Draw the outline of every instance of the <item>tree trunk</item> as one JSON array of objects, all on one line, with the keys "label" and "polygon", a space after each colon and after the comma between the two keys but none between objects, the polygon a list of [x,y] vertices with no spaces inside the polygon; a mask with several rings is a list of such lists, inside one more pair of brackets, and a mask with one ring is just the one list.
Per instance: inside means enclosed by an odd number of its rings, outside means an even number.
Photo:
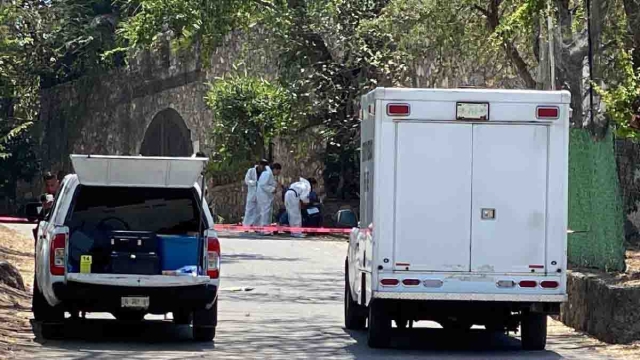
[{"label": "tree trunk", "polygon": [[[598,112],[599,106],[598,96],[594,93],[592,105],[590,98],[590,93],[592,85],[590,79],[583,77],[583,73],[589,74],[588,66],[589,46],[589,36],[586,25],[584,31],[574,32],[572,25],[574,15],[568,0],[556,0],[558,23],[558,31],[555,35],[555,56],[557,83],[559,87],[569,90],[572,96],[571,105],[573,111],[572,126],[582,128],[588,128],[594,137],[600,139],[606,135],[608,127],[608,121],[606,117]],[[597,84],[601,76],[600,58],[603,20],[609,12],[609,0],[591,0],[591,48],[593,55],[592,74],[593,82]],[[593,122],[590,112],[593,107]]]}]

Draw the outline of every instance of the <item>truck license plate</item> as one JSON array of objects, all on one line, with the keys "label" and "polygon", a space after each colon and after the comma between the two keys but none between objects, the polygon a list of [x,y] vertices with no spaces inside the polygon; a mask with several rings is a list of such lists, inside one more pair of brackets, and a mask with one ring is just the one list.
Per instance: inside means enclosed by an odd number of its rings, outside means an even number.
[{"label": "truck license plate", "polygon": [[121,307],[124,308],[130,308],[145,309],[149,307],[149,297],[122,297],[121,300]]}]

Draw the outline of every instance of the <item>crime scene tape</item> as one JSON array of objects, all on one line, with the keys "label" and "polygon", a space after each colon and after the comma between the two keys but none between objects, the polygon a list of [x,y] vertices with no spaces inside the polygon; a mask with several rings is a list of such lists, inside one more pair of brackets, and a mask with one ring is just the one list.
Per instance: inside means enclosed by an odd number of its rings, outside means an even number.
[{"label": "crime scene tape", "polygon": [[[323,228],[293,227],[272,225],[268,226],[249,226],[237,225],[217,224],[213,226],[215,230],[233,232],[286,232],[305,233],[328,234],[349,234],[352,230],[348,228]],[[34,224],[37,222],[24,218],[0,216],[0,223],[13,223]]]},{"label": "crime scene tape", "polygon": [[278,226],[274,225],[268,226],[251,226],[235,225],[215,224],[214,229],[219,231],[242,232],[250,232],[254,231],[261,232],[283,232],[306,233],[333,234],[348,234],[353,230],[345,228],[324,228],[322,227],[318,228],[298,227]]},{"label": "crime scene tape", "polygon": [[0,216],[0,223],[35,223],[34,221],[30,221],[26,218],[8,217],[6,217]]}]

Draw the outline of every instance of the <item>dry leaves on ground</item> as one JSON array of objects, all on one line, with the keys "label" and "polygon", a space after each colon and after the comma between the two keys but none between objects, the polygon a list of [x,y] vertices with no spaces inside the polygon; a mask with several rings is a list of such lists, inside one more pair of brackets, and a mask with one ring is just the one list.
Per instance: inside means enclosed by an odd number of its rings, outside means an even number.
[{"label": "dry leaves on ground", "polygon": [[32,342],[33,336],[30,323],[31,313],[31,291],[34,271],[33,256],[33,241],[16,232],[6,228],[0,225],[0,260],[8,261],[19,269],[28,291],[20,291],[0,283],[0,358],[8,358],[18,346]]}]

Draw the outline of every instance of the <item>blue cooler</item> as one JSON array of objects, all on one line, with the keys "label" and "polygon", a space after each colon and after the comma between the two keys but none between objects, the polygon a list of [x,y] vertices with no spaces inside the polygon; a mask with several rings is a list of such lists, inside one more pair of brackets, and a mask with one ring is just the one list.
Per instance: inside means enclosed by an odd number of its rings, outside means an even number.
[{"label": "blue cooler", "polygon": [[177,270],[186,266],[197,266],[199,258],[198,253],[198,239],[196,236],[176,235],[157,235],[159,244],[160,266],[162,271],[170,271]]}]

